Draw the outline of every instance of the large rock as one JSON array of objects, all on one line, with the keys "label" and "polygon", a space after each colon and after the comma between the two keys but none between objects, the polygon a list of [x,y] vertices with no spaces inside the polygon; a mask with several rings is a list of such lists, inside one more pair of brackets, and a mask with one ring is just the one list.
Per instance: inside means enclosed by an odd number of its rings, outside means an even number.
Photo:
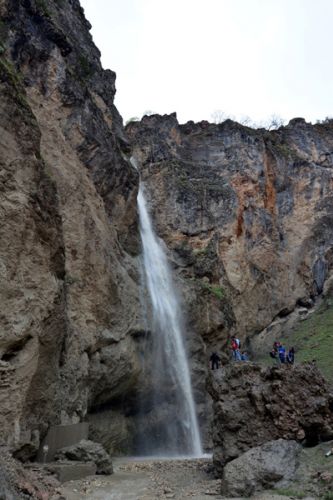
[{"label": "large rock", "polygon": [[35,464],[29,468],[23,467],[21,462],[14,459],[6,448],[0,447],[0,500],[14,500],[31,499],[38,500],[52,497],[55,500],[59,500],[59,496],[55,490],[59,487],[59,483],[56,478],[43,468]]},{"label": "large rock", "polygon": [[97,474],[112,474],[113,472],[112,462],[111,458],[105,450],[101,444],[92,441],[86,440],[82,440],[75,445],[68,447],[62,449],[57,452],[55,456],[56,460],[63,460],[65,459],[74,461],[85,462],[91,462],[95,463],[97,468],[96,471]]},{"label": "large rock", "polygon": [[115,73],[102,70],[99,51],[94,45],[79,1],[62,2],[29,0],[0,0],[0,57],[0,301],[2,305],[0,320],[0,444],[8,444],[24,459],[34,456],[50,425],[78,423],[102,405],[110,404],[124,420],[122,428],[126,435],[126,418],[121,396],[126,392],[135,395],[141,370],[141,338],[134,333],[142,330],[139,298],[138,237],[136,203],[139,175],[126,159],[129,149],[118,112],[113,103],[115,92]]},{"label": "large rock", "polygon": [[222,483],[222,494],[226,496],[237,497],[249,497],[254,493],[266,489],[277,487],[284,487],[294,478],[297,464],[297,459],[302,448],[297,442],[280,439],[275,441],[271,441],[260,446],[253,448],[242,455],[238,458],[228,463],[223,470]]},{"label": "large rock", "polygon": [[295,440],[312,446],[323,440],[333,439],[333,396],[327,383],[317,368],[312,364],[307,364],[290,367],[274,367],[264,368],[252,363],[232,364],[219,373],[213,372],[209,382],[209,390],[214,402],[213,408],[214,412],[213,427],[214,459],[215,465],[220,472],[224,465],[248,450],[269,441],[281,438],[288,440]]}]

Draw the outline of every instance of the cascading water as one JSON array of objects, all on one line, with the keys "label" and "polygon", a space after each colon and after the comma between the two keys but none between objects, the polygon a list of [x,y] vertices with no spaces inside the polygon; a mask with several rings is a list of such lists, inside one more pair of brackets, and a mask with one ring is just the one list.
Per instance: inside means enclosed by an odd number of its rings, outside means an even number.
[{"label": "cascading water", "polygon": [[142,183],[138,195],[138,206],[140,222],[140,232],[143,250],[143,262],[146,285],[151,303],[151,348],[150,355],[153,361],[150,369],[154,390],[150,404],[151,408],[158,408],[158,417],[153,419],[148,440],[146,437],[144,448],[146,453],[151,455],[196,456],[202,456],[202,450],[192,390],[188,363],[182,337],[182,318],[179,305],[179,301],[173,285],[171,274],[165,253],[154,232],[148,212]]}]

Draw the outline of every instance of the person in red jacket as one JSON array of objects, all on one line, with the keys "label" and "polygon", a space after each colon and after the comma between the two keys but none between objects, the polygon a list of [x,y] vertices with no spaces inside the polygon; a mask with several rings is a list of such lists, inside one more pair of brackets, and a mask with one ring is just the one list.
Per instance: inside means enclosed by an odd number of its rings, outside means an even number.
[{"label": "person in red jacket", "polygon": [[241,361],[240,344],[240,343],[239,339],[234,336],[232,336],[231,339],[231,346],[233,358],[236,361]]}]

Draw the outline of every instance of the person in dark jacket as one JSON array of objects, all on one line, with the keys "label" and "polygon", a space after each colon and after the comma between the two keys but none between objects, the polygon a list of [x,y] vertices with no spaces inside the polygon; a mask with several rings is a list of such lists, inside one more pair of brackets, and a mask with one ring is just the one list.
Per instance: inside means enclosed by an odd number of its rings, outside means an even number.
[{"label": "person in dark jacket", "polygon": [[215,352],[213,352],[210,357],[211,364],[211,368],[212,370],[220,368],[219,367],[219,363],[221,360],[217,353]]},{"label": "person in dark jacket", "polygon": [[294,364],[295,358],[295,351],[294,347],[291,347],[288,352],[287,358],[285,359],[287,359],[287,363],[292,364]]}]

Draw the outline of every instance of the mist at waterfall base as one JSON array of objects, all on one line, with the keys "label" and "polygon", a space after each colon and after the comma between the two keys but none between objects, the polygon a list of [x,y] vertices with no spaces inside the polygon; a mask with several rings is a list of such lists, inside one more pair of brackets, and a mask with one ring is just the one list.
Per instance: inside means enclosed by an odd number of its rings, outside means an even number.
[{"label": "mist at waterfall base", "polygon": [[179,306],[179,301],[172,280],[171,272],[163,248],[154,232],[147,208],[144,189],[141,183],[138,195],[138,206],[140,222],[140,231],[143,253],[143,288],[150,301],[149,307],[144,308],[147,316],[145,320],[148,328],[151,333],[146,343],[146,352],[144,357],[153,361],[144,367],[144,377],[150,377],[154,389],[145,400],[141,407],[142,430],[137,441],[137,450],[141,456],[199,457],[203,455],[191,384],[189,368],[182,336],[182,318]]}]

